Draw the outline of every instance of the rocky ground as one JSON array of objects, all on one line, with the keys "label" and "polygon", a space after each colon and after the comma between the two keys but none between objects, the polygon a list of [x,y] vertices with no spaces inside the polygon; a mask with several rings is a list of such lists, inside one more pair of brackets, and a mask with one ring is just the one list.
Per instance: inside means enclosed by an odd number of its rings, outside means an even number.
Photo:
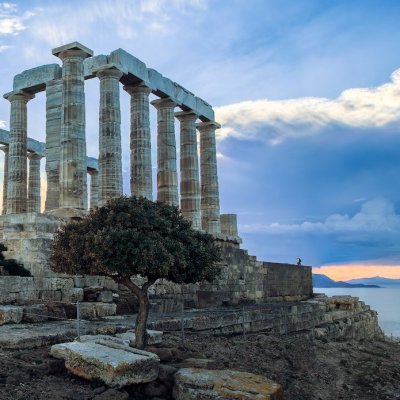
[{"label": "rocky ground", "polygon": [[100,382],[87,382],[71,375],[63,368],[63,362],[50,357],[48,347],[31,350],[11,351],[0,350],[0,399],[30,399],[65,399],[76,400],[81,399],[110,400],[135,399],[169,399],[168,391],[172,384],[171,375],[182,363],[203,365],[212,368],[241,370],[263,375],[283,385],[285,400],[321,399],[326,400],[348,399],[367,400],[389,400],[400,399],[400,345],[388,342],[344,341],[314,341],[300,337],[282,337],[259,334],[248,335],[245,339],[241,336],[225,337],[217,337],[210,335],[187,334],[184,347],[179,335],[167,334],[162,345],[152,349],[158,353],[163,362],[163,383],[156,382],[145,387],[129,387],[119,390],[108,389]]}]

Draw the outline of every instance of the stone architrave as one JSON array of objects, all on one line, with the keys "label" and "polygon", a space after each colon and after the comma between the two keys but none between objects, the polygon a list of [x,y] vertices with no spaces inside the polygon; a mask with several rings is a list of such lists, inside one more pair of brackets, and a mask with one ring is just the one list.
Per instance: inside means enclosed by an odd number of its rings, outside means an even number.
[{"label": "stone architrave", "polygon": [[45,167],[47,178],[47,190],[45,206],[45,211],[50,211],[59,208],[60,186],[60,150],[61,128],[62,98],[62,93],[63,83],[62,79],[56,79],[46,83],[46,163]]},{"label": "stone architrave", "polygon": [[131,116],[130,135],[130,155],[131,168],[130,187],[132,195],[145,197],[150,200],[153,200],[152,189],[152,175],[151,152],[151,136],[149,114],[149,96],[151,89],[143,84],[132,86],[124,86],[124,90],[128,92],[131,96],[130,109]]},{"label": "stone architrave", "polygon": [[3,194],[2,211],[2,215],[5,215],[7,212],[7,196],[8,176],[8,172],[9,152],[9,146],[5,146],[1,147],[1,149],[4,153],[4,159],[3,188]]},{"label": "stone architrave", "polygon": [[123,72],[113,66],[106,66],[96,70],[95,72],[100,81],[100,98],[99,121],[99,156],[98,160],[99,170],[99,205],[103,206],[109,198],[121,196],[123,192],[122,174],[121,125],[120,103],[119,80],[122,76]]},{"label": "stone architrave", "polygon": [[153,100],[151,103],[157,110],[157,129],[158,133],[157,138],[157,200],[170,205],[179,206],[178,191],[176,157],[176,145],[174,119],[174,109],[177,104],[169,98]]},{"label": "stone architrave", "polygon": [[200,193],[199,164],[198,156],[197,139],[196,122],[198,115],[190,111],[188,112],[179,112],[174,114],[180,122],[180,204],[183,216],[192,223],[192,228],[199,230],[202,228],[201,214]]},{"label": "stone architrave", "polygon": [[42,157],[35,153],[31,153],[28,155],[29,163],[29,167],[28,190],[28,212],[35,212],[39,213],[41,205],[40,180],[40,161]]},{"label": "stone architrave", "polygon": [[87,187],[85,122],[84,65],[84,59],[93,55],[93,51],[76,42],[70,44],[54,49],[53,54],[61,59],[63,63],[62,74],[63,88],[62,93],[62,100],[63,104],[61,116],[60,167],[60,208],[64,209],[87,210]]},{"label": "stone architrave", "polygon": [[88,172],[91,178],[90,179],[90,209],[92,209],[98,206],[99,194],[99,174],[97,170],[88,170]]},{"label": "stone architrave", "polygon": [[22,213],[27,212],[27,102],[35,96],[23,91],[15,91],[4,95],[4,97],[11,102],[10,125],[9,163],[8,176],[7,201],[7,214]]},{"label": "stone architrave", "polygon": [[200,165],[201,187],[201,201],[202,223],[202,228],[210,233],[221,234],[220,211],[219,188],[218,180],[217,163],[216,149],[215,130],[221,126],[214,122],[204,122],[196,125],[200,133]]}]

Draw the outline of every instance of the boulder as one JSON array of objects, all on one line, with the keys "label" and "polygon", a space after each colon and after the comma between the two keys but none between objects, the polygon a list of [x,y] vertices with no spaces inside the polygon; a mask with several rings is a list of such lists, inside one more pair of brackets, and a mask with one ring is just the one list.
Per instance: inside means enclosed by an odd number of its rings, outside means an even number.
[{"label": "boulder", "polygon": [[0,325],[2,325],[12,323],[19,323],[22,321],[23,315],[23,307],[17,306],[4,305],[0,306]]},{"label": "boulder", "polygon": [[158,378],[159,366],[159,359],[155,354],[106,341],[100,340],[96,342],[87,342],[83,343],[79,342],[63,343],[52,346],[51,353],[54,357],[64,359],[66,368],[72,373],[80,377],[87,379],[98,379],[104,382],[108,386],[116,388],[120,388],[126,385],[150,382]]},{"label": "boulder", "polygon": [[225,370],[212,370],[192,368],[179,369],[175,376],[175,384],[173,392],[175,400],[221,400],[225,399],[246,400],[283,400],[283,392],[280,385],[262,376],[239,371]]},{"label": "boulder", "polygon": [[[148,335],[148,339],[147,344],[149,345],[158,344],[162,342],[162,340],[163,332],[154,330],[147,330]],[[128,345],[131,343],[134,344],[135,340],[135,333],[132,331],[127,331],[127,332],[120,334],[115,335],[120,338]]]}]

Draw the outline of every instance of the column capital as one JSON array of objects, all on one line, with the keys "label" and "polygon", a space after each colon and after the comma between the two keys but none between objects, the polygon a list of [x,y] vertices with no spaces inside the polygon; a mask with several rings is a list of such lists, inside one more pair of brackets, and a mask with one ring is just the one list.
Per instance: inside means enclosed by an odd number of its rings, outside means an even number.
[{"label": "column capital", "polygon": [[9,145],[3,145],[5,146],[1,146],[0,149],[1,150],[5,153],[9,153]]},{"label": "column capital", "polygon": [[29,152],[27,156],[29,160],[40,160],[44,157],[43,156],[37,153],[31,152],[30,154]]},{"label": "column capital", "polygon": [[87,173],[92,176],[93,175],[98,175],[99,171],[95,169],[87,168]]},{"label": "column capital", "polygon": [[7,93],[3,95],[4,98],[11,102],[15,101],[16,100],[22,100],[26,103],[35,97],[35,95],[22,90],[15,90],[17,91],[12,91]]},{"label": "column capital", "polygon": [[145,83],[139,83],[141,84],[133,85],[127,85],[123,86],[123,88],[125,91],[131,95],[138,94],[144,94],[149,95],[152,91],[152,89],[144,84]]},{"label": "column capital", "polygon": [[72,57],[78,57],[83,59],[85,58],[92,57],[93,55],[93,51],[85,46],[81,44],[78,42],[74,42],[56,48],[52,50],[52,54],[58,57],[62,60],[65,58]]},{"label": "column capital", "polygon": [[198,114],[191,110],[192,111],[185,111],[175,112],[175,117],[181,122],[185,120],[188,121],[193,121],[193,122],[197,120],[199,116]]},{"label": "column capital", "polygon": [[201,122],[196,124],[196,127],[199,131],[211,129],[217,129],[221,128],[221,125],[214,121],[209,121],[205,122]]},{"label": "column capital", "polygon": [[119,80],[125,73],[125,72],[118,68],[118,66],[115,63],[104,65],[97,68],[92,71],[100,80],[106,78],[113,78]]},{"label": "column capital", "polygon": [[177,105],[177,103],[173,101],[170,97],[166,97],[168,98],[162,98],[154,100],[150,102],[157,110],[161,109],[170,108],[175,108]]}]

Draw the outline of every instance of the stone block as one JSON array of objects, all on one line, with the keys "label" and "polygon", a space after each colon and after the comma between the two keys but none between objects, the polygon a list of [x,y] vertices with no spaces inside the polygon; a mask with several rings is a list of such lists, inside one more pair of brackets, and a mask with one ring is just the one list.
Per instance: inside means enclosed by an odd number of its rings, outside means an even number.
[{"label": "stone block", "polygon": [[31,323],[43,322],[48,320],[48,311],[46,306],[42,304],[34,304],[27,306],[23,307],[23,317],[22,321],[24,322]]},{"label": "stone block", "polygon": [[13,86],[13,90],[17,90],[30,89],[30,91],[40,91],[45,89],[46,82],[56,79],[61,78],[62,71],[60,66],[57,64],[46,64],[38,67],[23,71],[22,73],[18,74],[14,77]]},{"label": "stone block", "polygon": [[83,301],[84,296],[84,292],[82,288],[73,288],[69,289],[61,290],[61,300],[64,302],[72,302]]},{"label": "stone block", "polygon": [[84,59],[84,75],[86,79],[94,76],[93,70],[94,70],[108,63],[107,56],[105,55],[97,55],[92,57]]},{"label": "stone block", "polygon": [[280,385],[262,376],[240,371],[224,370],[214,370],[191,368],[179,369],[175,376],[174,399],[179,400],[195,400],[199,399],[208,400],[221,400],[225,399],[248,400],[283,400],[283,392]]},{"label": "stone block", "polygon": [[108,57],[109,63],[113,63],[117,65],[119,69],[125,73],[129,73],[145,83],[145,84],[149,82],[148,72],[145,63],[144,63],[129,53],[122,49],[118,49],[110,53]]},{"label": "stone block", "polygon": [[23,315],[23,307],[18,306],[2,305],[4,306],[0,306],[0,325],[2,325],[12,323],[19,323],[22,321]]},{"label": "stone block", "polygon": [[51,349],[51,355],[60,359],[64,359],[66,368],[72,373],[84,379],[99,379],[110,387],[119,388],[131,384],[143,383],[152,381],[157,378],[159,369],[159,359],[155,354],[135,349],[105,341],[100,340],[97,342],[87,342],[83,343],[79,342],[65,343],[54,345]]},{"label": "stone block", "polygon": [[100,292],[97,297],[97,301],[106,303],[110,303],[113,302],[113,295],[112,291],[106,290],[104,290]]},{"label": "stone block", "polygon": [[87,320],[97,319],[102,317],[111,316],[116,314],[116,304],[112,303],[98,303],[85,302],[80,304],[80,314],[82,319],[89,319]]},{"label": "stone block", "polygon": [[49,301],[53,302],[54,301],[61,301],[61,291],[59,290],[44,290],[39,292],[39,299],[46,302]]}]

